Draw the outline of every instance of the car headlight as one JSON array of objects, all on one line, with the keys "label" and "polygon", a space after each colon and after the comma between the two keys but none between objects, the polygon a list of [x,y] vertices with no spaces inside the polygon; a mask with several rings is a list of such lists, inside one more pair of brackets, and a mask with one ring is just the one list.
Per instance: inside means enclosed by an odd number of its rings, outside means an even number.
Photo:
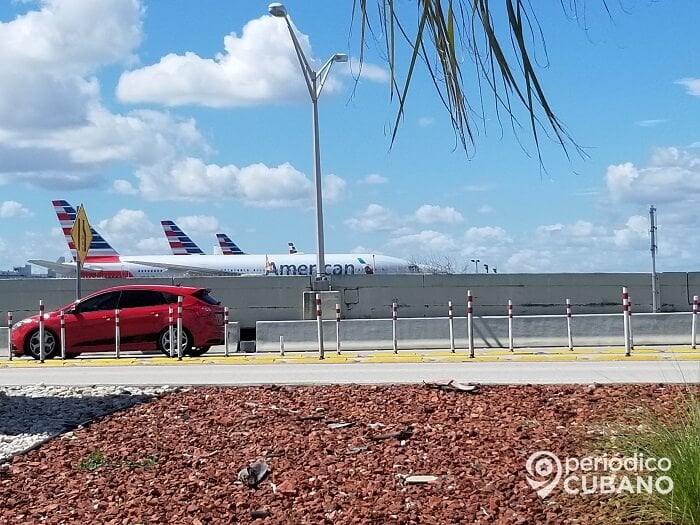
[{"label": "car headlight", "polygon": [[38,322],[35,320],[30,318],[26,318],[19,321],[15,324],[13,325],[13,329],[15,329],[27,324],[34,322]]}]

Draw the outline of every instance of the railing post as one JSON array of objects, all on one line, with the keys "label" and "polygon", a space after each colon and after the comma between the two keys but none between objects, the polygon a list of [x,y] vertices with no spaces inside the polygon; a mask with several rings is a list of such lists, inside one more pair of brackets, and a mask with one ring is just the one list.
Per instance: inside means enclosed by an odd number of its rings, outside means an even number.
[{"label": "railing post", "polygon": [[696,294],[693,298],[692,322],[691,335],[691,344],[693,349],[696,349],[696,338],[697,330],[696,328],[698,312],[698,297]]},{"label": "railing post", "polygon": [[115,316],[115,355],[116,359],[120,359],[120,311],[117,307],[114,312]]},{"label": "railing post", "polygon": [[340,330],[341,312],[340,305],[336,303],[335,307],[336,319],[336,349],[337,355],[341,355],[341,349]]},{"label": "railing post", "polygon": [[319,359],[321,360],[325,358],[324,345],[323,333],[322,316],[321,295],[317,292],[315,295],[316,308],[317,330],[318,345]]},{"label": "railing post", "polygon": [[178,296],[177,309],[177,320],[176,339],[178,360],[182,360],[183,353],[182,344],[181,345],[183,332],[182,322],[183,300],[183,296]]},{"label": "railing post", "polygon": [[393,353],[396,354],[398,353],[397,328],[397,306],[396,302],[392,302],[392,337]]},{"label": "railing post", "polygon": [[572,330],[571,325],[572,311],[570,299],[566,298],[566,310],[567,328],[567,332],[568,346],[569,350],[573,351],[573,347]]},{"label": "railing post", "polygon": [[65,339],[66,335],[65,320],[65,315],[63,310],[61,310],[59,315],[60,317],[60,337],[61,353],[61,357],[64,361],[66,358],[66,343]]},{"label": "railing post", "polygon": [[282,357],[285,355],[284,339],[284,335],[280,335],[279,344],[280,345],[279,348],[280,348],[279,352]]},{"label": "railing post", "polygon": [[467,290],[467,325],[468,347],[470,354],[470,359],[475,357],[474,347],[473,326],[473,299],[472,295],[471,290]]},{"label": "railing post", "polygon": [[630,356],[631,354],[630,342],[629,333],[629,298],[628,294],[627,287],[623,287],[622,290],[623,312],[623,329],[625,349],[625,356]]},{"label": "railing post", "polygon": [[450,347],[451,353],[455,353],[454,327],[453,308],[452,301],[448,301],[448,317],[449,327]]},{"label": "railing post", "polygon": [[168,353],[170,358],[174,357],[174,339],[175,335],[174,330],[174,312],[172,307],[168,307],[168,312],[169,318],[168,316],[169,344]]},{"label": "railing post", "polygon": [[633,328],[632,317],[633,311],[631,298],[628,293],[628,322],[629,338],[629,342],[630,350],[634,350]]},{"label": "railing post", "polygon": [[13,360],[12,345],[12,337],[13,317],[13,313],[8,310],[7,317],[8,339],[8,357],[11,362]]},{"label": "railing post", "polygon": [[513,308],[512,304],[512,300],[509,299],[507,307],[508,321],[509,346],[509,350],[512,352],[514,351],[513,334],[513,314],[512,312]]},{"label": "railing post", "polygon": [[229,355],[229,310],[228,306],[225,306],[223,316],[224,314],[224,336],[225,356],[228,357]]},{"label": "railing post", "polygon": [[45,358],[45,336],[44,313],[44,307],[43,300],[40,300],[39,307],[39,338],[40,342],[39,346],[40,352],[40,362],[44,364]]}]

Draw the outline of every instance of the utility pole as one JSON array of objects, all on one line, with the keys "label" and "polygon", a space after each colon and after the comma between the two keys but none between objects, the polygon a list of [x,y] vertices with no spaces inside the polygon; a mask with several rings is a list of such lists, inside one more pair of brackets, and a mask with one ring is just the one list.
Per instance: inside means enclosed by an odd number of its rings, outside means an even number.
[{"label": "utility pole", "polygon": [[657,226],[656,221],[656,208],[652,204],[649,209],[650,225],[650,234],[652,269],[652,312],[657,314],[659,306],[659,300],[658,279],[656,271],[656,252],[658,248],[657,246],[656,237]]}]

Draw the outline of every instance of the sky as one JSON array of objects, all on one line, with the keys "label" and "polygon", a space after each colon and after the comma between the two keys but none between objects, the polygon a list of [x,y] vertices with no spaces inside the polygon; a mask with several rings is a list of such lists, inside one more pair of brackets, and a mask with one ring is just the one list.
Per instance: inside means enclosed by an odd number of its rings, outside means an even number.
[{"label": "sky", "polygon": [[[358,25],[352,23],[352,1],[291,0],[285,3],[306,55],[316,69],[335,53],[349,54],[348,64],[334,64],[319,100],[319,129],[326,253],[382,253],[468,272],[498,269],[498,273],[541,272],[650,272],[649,205],[657,207],[658,240],[657,271],[699,271],[700,121],[699,3],[693,0],[614,1],[609,16],[601,2],[580,2],[578,19],[558,2],[533,3],[545,42],[535,41],[538,74],[551,106],[587,156],[570,149],[568,157],[557,144],[540,134],[541,166],[523,113],[518,114],[521,130],[496,110],[491,96],[480,97],[469,52],[459,56],[468,97],[476,117],[474,145],[465,152],[457,143],[449,120],[423,64],[418,63],[397,137],[392,145],[391,133],[397,109],[380,35],[366,43],[361,71]],[[227,233],[246,253],[285,253],[290,240],[302,252],[315,253],[314,163],[311,103],[286,24],[267,14],[268,1],[206,2],[187,0],[3,0],[0,11],[0,270],[24,265],[28,259],[70,257],[50,201],[60,198],[84,207],[90,222],[122,255],[170,253],[159,221],[173,219],[206,253],[213,253],[216,232]],[[416,3],[397,3],[403,20],[416,21]],[[410,53],[400,45],[398,76],[404,79]],[[505,20],[497,8],[493,17],[497,26]]]}]

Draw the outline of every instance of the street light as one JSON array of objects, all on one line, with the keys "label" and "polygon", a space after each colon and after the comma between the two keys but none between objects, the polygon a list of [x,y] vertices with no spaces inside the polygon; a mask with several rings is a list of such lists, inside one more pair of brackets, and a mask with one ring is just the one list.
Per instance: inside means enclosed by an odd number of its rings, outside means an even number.
[{"label": "street light", "polygon": [[323,66],[317,71],[313,70],[302,50],[290,20],[287,10],[282,3],[270,3],[267,10],[272,16],[285,19],[312,102],[314,152],[314,174],[316,194],[315,198],[316,218],[316,236],[317,252],[316,281],[322,280],[325,275],[325,262],[323,224],[322,197],[322,180],[321,176],[318,113],[318,100],[332,65],[335,62],[348,62],[347,54],[337,53],[327,60]]},{"label": "street light", "polygon": [[478,264],[480,261],[480,259],[471,259],[471,263],[472,261],[475,265],[475,273],[478,273]]}]

